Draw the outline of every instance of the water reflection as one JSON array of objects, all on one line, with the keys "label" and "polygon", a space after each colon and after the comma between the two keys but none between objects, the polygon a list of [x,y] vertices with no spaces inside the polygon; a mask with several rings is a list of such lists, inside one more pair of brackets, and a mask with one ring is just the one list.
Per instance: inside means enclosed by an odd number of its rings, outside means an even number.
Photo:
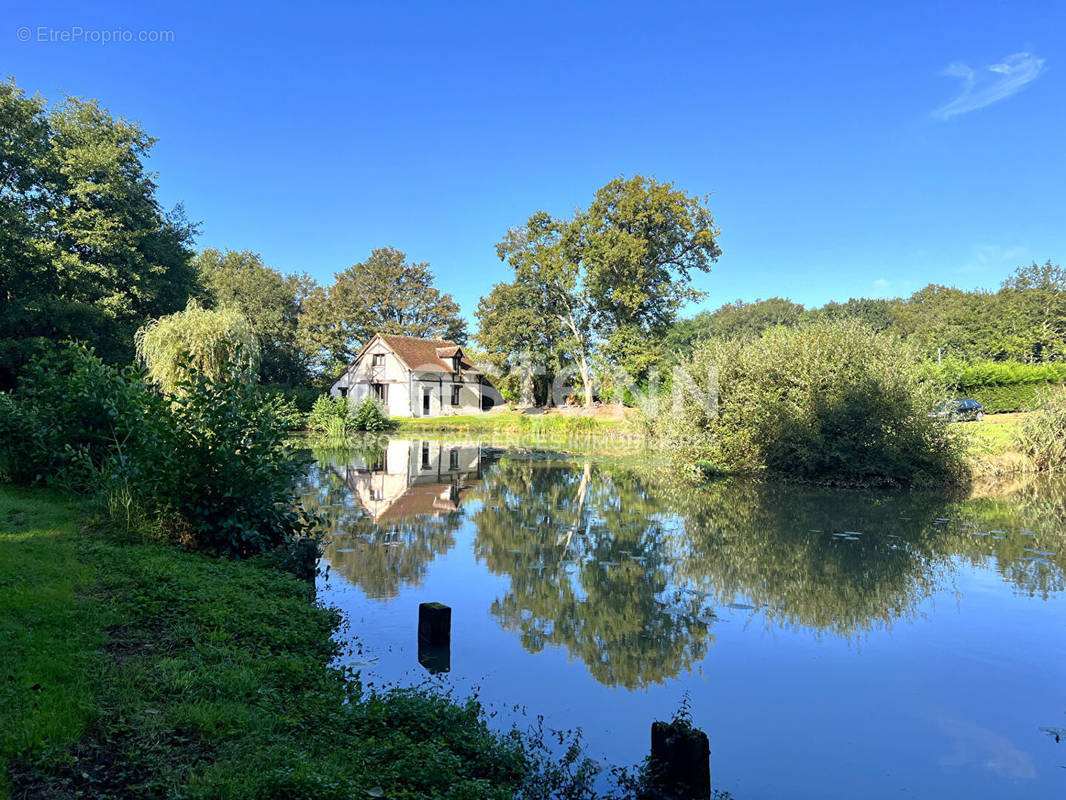
[{"label": "water reflection", "polygon": [[429,562],[455,545],[454,535],[462,520],[462,504],[473,483],[481,477],[481,448],[428,441],[390,440],[383,449],[369,452],[323,451],[315,453],[317,463],[301,494],[305,505],[327,519],[326,558],[334,571],[361,588],[371,598],[384,599],[396,596],[404,585],[419,583]]},{"label": "water reflection", "polygon": [[675,677],[702,661],[715,640],[713,630],[727,617],[775,630],[794,628],[849,640],[917,616],[926,598],[952,585],[961,564],[994,568],[1002,581],[1017,592],[1044,598],[1064,590],[1063,536],[1066,500],[1062,486],[1029,483],[981,498],[954,501],[931,495],[845,492],[731,480],[695,490],[660,472],[531,456],[501,456],[478,447],[428,441],[392,440],[384,451],[368,454],[323,454],[305,489],[305,499],[330,521],[327,557],[333,569],[374,599],[394,597],[404,585],[421,583],[429,563],[454,547],[459,529],[468,526],[475,557],[506,586],[488,609],[501,627],[518,635],[527,652],[562,646],[603,685],[636,688]]}]

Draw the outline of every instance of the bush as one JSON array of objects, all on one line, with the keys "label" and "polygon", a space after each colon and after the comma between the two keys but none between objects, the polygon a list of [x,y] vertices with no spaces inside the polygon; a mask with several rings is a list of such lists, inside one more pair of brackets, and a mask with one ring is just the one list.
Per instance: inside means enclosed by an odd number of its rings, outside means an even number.
[{"label": "bush", "polygon": [[[943,423],[928,414],[944,393],[914,352],[888,333],[875,333],[855,321],[822,321],[800,329],[774,329],[753,340],[742,342],[704,342],[686,366],[692,382],[686,393],[684,381],[674,380],[679,399],[673,414],[662,408],[653,424],[659,441],[685,466],[701,461],[728,471],[752,471],[762,469],[799,480],[856,485],[899,484],[950,480],[962,474],[962,445]],[[717,413],[707,407],[690,389],[714,393],[712,370],[717,368]]]},{"label": "bush", "polygon": [[[322,433],[328,433],[331,427],[331,421],[338,420],[344,423],[350,422],[350,411],[348,399],[341,397],[332,397],[327,394],[322,394],[315,401],[310,412],[307,417],[306,424],[308,429],[314,431]],[[334,428],[337,423],[333,423]]]},{"label": "bush", "polygon": [[947,365],[941,371],[945,383],[954,388],[953,394],[957,397],[969,397],[979,401],[987,413],[1000,413],[1032,410],[1037,405],[1042,388],[1047,384],[1066,380],[1066,363],[1052,362],[1037,364],[1027,364],[1016,362],[980,362],[973,364]]},{"label": "bush", "polygon": [[367,397],[357,407],[354,414],[354,427],[356,431],[371,432],[385,432],[395,428],[396,424],[385,415],[381,407],[374,399]]},{"label": "bush", "polygon": [[104,364],[84,345],[72,345],[49,352],[32,362],[15,395],[6,395],[0,406],[0,473],[5,479],[20,483],[43,483],[80,491],[89,491],[97,487],[93,474],[100,471],[118,449],[134,446],[146,430],[146,415],[162,413],[162,404],[132,368],[123,370]]},{"label": "bush", "polygon": [[1036,412],[1029,418],[1024,421],[1019,434],[1019,445],[1037,470],[1056,471],[1066,468],[1066,387],[1060,386],[1045,390],[1040,396]]},{"label": "bush", "polygon": [[286,442],[285,429],[272,404],[265,402],[257,387],[235,372],[224,372],[218,380],[195,374],[180,384],[180,394],[171,398],[170,411],[156,428],[160,435],[152,448],[116,463],[115,476],[127,479],[137,497],[179,525],[178,533],[187,532],[185,543],[217,554],[244,557],[290,547],[311,533],[317,520],[303,510],[294,494],[296,480],[306,464]]},{"label": "bush", "polygon": [[1019,383],[1010,385],[994,385],[964,388],[957,392],[957,397],[966,397],[975,399],[980,402],[986,413],[1004,413],[1026,411],[1032,410],[1038,403],[1041,392],[1044,388],[1044,384],[1026,383]]},{"label": "bush", "polygon": [[237,370],[223,370],[218,380],[197,374],[180,382],[177,396],[161,396],[132,369],[120,370],[104,364],[85,346],[75,345],[35,362],[14,395],[0,395],[0,473],[5,479],[25,483],[43,483],[98,495],[106,509],[126,522],[152,520],[187,547],[240,557],[291,547],[311,533],[317,521],[301,508],[292,491],[303,464],[287,445],[277,403],[271,402]]},{"label": "bush", "polygon": [[305,413],[300,410],[295,401],[289,396],[275,390],[268,390],[265,395],[267,403],[282,429],[289,431],[297,431],[303,428],[305,420]]}]

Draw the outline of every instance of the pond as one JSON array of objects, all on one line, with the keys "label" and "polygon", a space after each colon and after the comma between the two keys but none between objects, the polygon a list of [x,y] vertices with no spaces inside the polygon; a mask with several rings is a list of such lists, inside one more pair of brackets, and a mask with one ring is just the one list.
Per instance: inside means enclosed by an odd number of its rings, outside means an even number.
[{"label": "pond", "polygon": [[[504,724],[544,714],[546,726],[582,729],[589,755],[606,763],[634,764],[647,754],[651,721],[670,718],[683,701],[710,738],[713,785],[739,799],[785,797],[1044,798],[1066,796],[1066,483],[1022,483],[964,501],[913,493],[863,493],[731,479],[696,489],[626,461],[508,452],[471,443],[393,439],[376,455],[320,454],[302,491],[306,502],[327,518],[329,530],[319,597],[347,613],[353,645],[345,657],[369,682],[414,685],[432,681],[478,697]],[[437,600],[453,607],[452,645],[447,658],[420,664],[416,632],[418,603]]]}]

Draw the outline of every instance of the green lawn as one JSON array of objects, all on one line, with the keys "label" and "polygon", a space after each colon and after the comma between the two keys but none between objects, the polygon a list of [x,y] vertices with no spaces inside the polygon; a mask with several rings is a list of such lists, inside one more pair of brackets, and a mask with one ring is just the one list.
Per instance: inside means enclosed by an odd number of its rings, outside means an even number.
[{"label": "green lawn", "polygon": [[80,530],[76,503],[49,493],[0,487],[0,768],[0,797],[127,797],[318,798],[511,797],[528,766],[521,745],[490,733],[475,705],[456,705],[442,698],[402,692],[381,695],[362,691],[358,682],[330,666],[337,615],[309,602],[307,585],[268,566],[191,555],[162,544],[131,542],[104,532]]},{"label": "green lawn", "polygon": [[397,418],[400,432],[539,432],[560,432],[613,431],[624,429],[628,423],[614,419],[600,419],[581,416],[565,416],[561,414],[525,414],[514,411],[500,411],[486,414],[446,416],[422,418]]}]

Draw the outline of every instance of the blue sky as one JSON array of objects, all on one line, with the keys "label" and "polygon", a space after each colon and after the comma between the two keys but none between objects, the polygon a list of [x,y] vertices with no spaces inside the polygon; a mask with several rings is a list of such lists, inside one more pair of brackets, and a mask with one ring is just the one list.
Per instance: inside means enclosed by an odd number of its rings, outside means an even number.
[{"label": "blue sky", "polygon": [[[383,245],[394,246],[429,264],[469,317],[492,283],[509,278],[493,247],[505,230],[539,209],[566,215],[615,175],[651,174],[711,199],[724,253],[712,272],[696,282],[710,294],[701,306],[780,295],[809,305],[861,296],[905,295],[928,283],[993,287],[1017,264],[1066,258],[1066,2],[775,3],[735,0],[702,3],[548,2],[440,3],[156,4],[5,2],[0,39],[0,64],[25,90],[56,100],[64,93],[97,98],[114,112],[139,120],[159,141],[151,156],[164,204],[183,203],[190,218],[202,224],[197,246],[255,250],[281,271],[306,271],[322,281]],[[170,42],[93,42],[86,31],[169,31]],[[41,41],[81,29],[80,41]]]}]

